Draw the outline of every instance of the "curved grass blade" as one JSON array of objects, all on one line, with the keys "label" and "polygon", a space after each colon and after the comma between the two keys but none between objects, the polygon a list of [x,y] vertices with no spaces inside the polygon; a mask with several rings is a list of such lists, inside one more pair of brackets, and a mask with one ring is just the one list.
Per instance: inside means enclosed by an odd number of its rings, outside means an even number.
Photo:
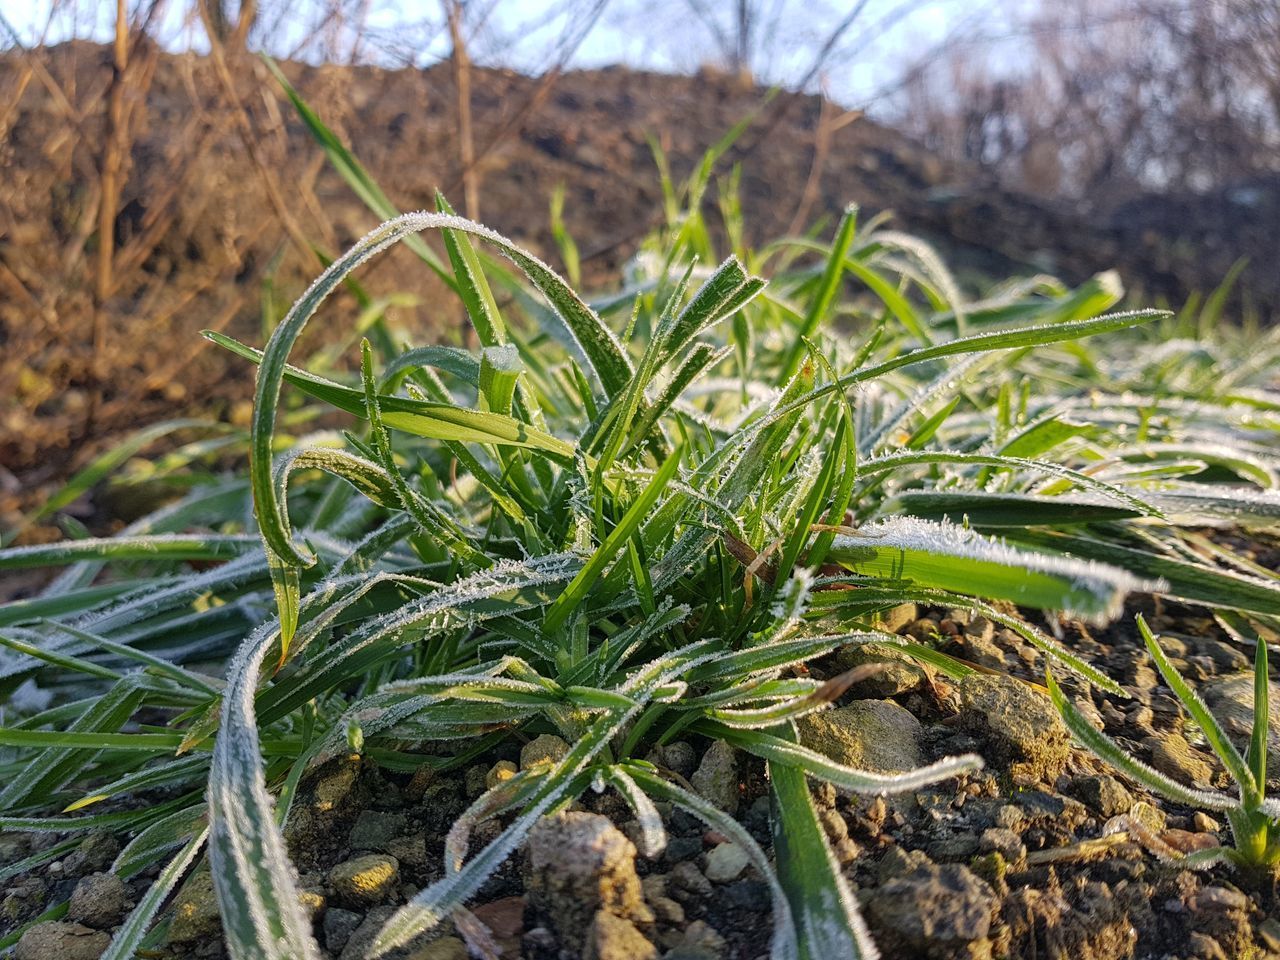
[{"label": "curved grass blade", "polygon": [[1239,805],[1235,799],[1217,792],[1188,788],[1167,777],[1128,754],[1111,738],[1095,728],[1065,696],[1050,671],[1046,671],[1046,683],[1052,700],[1064,722],[1075,738],[1101,759],[1136,782],[1171,801],[1189,807],[1225,811],[1237,809]]},{"label": "curved grass blade", "polygon": [[856,900],[832,852],[813,804],[804,769],[770,761],[768,768],[771,787],[771,817],[777,873],[790,902],[799,930],[800,957],[811,960],[839,957],[851,960],[875,960],[880,956],[856,907]]},{"label": "curved grass blade", "polygon": [[711,828],[720,832],[744,849],[753,865],[765,880],[771,891],[774,929],[770,952],[771,960],[799,960],[800,950],[790,902],[766,856],[750,833],[735,819],[699,796],[658,776],[645,765],[632,761],[624,765],[628,773],[644,791],[657,798],[682,807],[701,819]]},{"label": "curved grass blade", "polygon": [[1263,784],[1256,781],[1252,771],[1200,697],[1186,682],[1169,660],[1141,614],[1137,614],[1136,623],[1147,648],[1163,678],[1185,707],[1228,772],[1240,787],[1245,804],[1253,807],[1259,801]]},{"label": "curved grass blade", "polygon": [[151,884],[134,909],[114,934],[108,948],[102,955],[101,960],[132,960],[145,937],[152,921],[170,894],[174,890],[203,848],[208,836],[207,826],[190,840]]}]

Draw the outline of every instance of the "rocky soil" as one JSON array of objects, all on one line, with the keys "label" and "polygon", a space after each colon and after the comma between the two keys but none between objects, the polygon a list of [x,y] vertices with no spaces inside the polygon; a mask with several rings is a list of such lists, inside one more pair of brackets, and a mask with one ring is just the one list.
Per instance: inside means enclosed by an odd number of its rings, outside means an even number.
[{"label": "rocky soil", "polygon": [[[884,956],[953,960],[1032,957],[1059,960],[1226,960],[1280,958],[1280,880],[1219,867],[1199,873],[1181,868],[1176,855],[1230,841],[1224,822],[1155,798],[1076,749],[1037,682],[1043,661],[1016,635],[963,612],[905,607],[892,612],[887,625],[989,670],[954,684],[879,647],[846,648],[810,667],[819,678],[869,661],[884,663],[832,709],[801,722],[803,742],[841,761],[870,770],[899,771],[952,753],[978,752],[987,769],[918,794],[884,798],[847,796],[817,783],[813,792],[828,836]],[[664,852],[653,860],[637,855],[638,826],[620,797],[605,791],[544,822],[474,898],[470,912],[397,954],[401,960],[463,960],[468,948],[537,960],[751,960],[766,957],[771,916],[768,890],[739,846],[677,809],[659,804],[670,837]],[[392,775],[355,755],[334,760],[304,783],[286,831],[318,941],[329,958],[355,960],[395,907],[441,875],[445,834],[471,801],[498,780],[564,753],[564,741],[544,735],[505,748],[457,774]],[[1055,621],[1068,645],[1122,681],[1128,700],[1066,687],[1096,723],[1158,769],[1189,784],[1227,787],[1226,777],[1148,661],[1129,617],[1105,632]],[[100,835],[69,855],[11,881],[0,908],[1,932],[70,897],[67,916],[23,936],[16,960],[72,960],[95,957],[151,878],[122,882],[107,873],[118,845]],[[1251,706],[1249,659],[1194,610],[1147,600],[1142,607],[1170,654],[1234,735],[1247,735]],[[648,759],[739,819],[768,852],[769,810],[762,764],[724,744],[693,739],[656,749]],[[177,896],[160,957],[183,960],[224,956],[210,876],[196,871]],[[0,863],[15,861],[55,838],[9,833],[0,838]],[[501,821],[487,821],[472,833],[472,851],[497,834]],[[1280,758],[1280,709],[1273,709],[1272,759]]]}]

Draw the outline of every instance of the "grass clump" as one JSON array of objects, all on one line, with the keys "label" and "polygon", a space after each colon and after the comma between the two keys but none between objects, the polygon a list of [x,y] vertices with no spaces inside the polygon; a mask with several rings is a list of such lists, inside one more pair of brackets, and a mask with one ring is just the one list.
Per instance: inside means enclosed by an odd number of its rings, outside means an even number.
[{"label": "grass clump", "polygon": [[1157,668],[1200,731],[1238,789],[1236,799],[1216,791],[1188,788],[1136,759],[1104,733],[1096,729],[1064,695],[1050,672],[1046,675],[1050,693],[1064,721],[1078,740],[1103,760],[1162,797],[1181,805],[1224,813],[1232,830],[1234,846],[1208,848],[1181,859],[1189,866],[1207,866],[1221,859],[1247,869],[1270,868],[1280,863],[1280,803],[1266,797],[1269,720],[1269,683],[1267,646],[1264,639],[1255,635],[1253,724],[1246,755],[1242,756],[1209,709],[1165,654],[1141,615],[1136,618],[1138,629]]},{"label": "grass clump", "polygon": [[[615,789],[634,811],[650,855],[666,842],[655,800],[682,806],[743,846],[773,893],[774,957],[876,956],[809,798],[808,778],[871,794],[911,791],[979,766],[966,755],[893,776],[849,769],[799,743],[794,721],[839,699],[849,678],[817,682],[795,668],[847,644],[893,643],[953,678],[974,669],[929,646],[877,630],[876,614],[907,601],[972,609],[1019,633],[1055,664],[1118,696],[1116,683],[1018,615],[1009,603],[1109,622],[1132,590],[1152,590],[1269,624],[1280,612],[1277,583],[1198,532],[1207,521],[1246,526],[1275,518],[1275,469],[1266,447],[1280,405],[1255,383],[1275,336],[1232,372],[1194,363],[1196,352],[1228,349],[1202,337],[1152,352],[1139,327],[1193,330],[1196,320],[1151,310],[1104,314],[1120,294],[1109,275],[1072,290],[1040,277],[968,303],[927,247],[847,211],[831,245],[805,238],[747,251],[732,201],[723,210],[734,254],[717,262],[700,203],[711,165],[669,196],[669,221],[647,242],[623,291],[590,303],[531,253],[448,210],[394,216],[333,263],[278,324],[262,351],[214,333],[210,338],[260,367],[245,477],[207,473],[208,440],[184,448],[159,472],[183,492],[118,535],[0,551],[0,569],[61,565],[62,573],[39,597],[0,605],[1,683],[9,693],[34,679],[55,701],[9,711],[0,735],[0,829],[57,831],[70,838],[2,872],[8,877],[71,850],[90,830],[110,830],[128,841],[112,869],[123,877],[166,864],[106,954],[124,958],[162,936],[152,921],[192,863],[209,860],[229,952],[236,958],[318,957],[281,831],[301,779],[329,758],[355,751],[394,771],[459,770],[507,737],[555,732],[571,745],[567,755],[499,782],[472,804],[451,833],[442,876],[393,915],[375,941],[378,956],[455,915],[539,820],[591,789]],[[480,346],[404,346],[381,321],[361,347],[358,377],[290,363],[302,328],[362,262],[409,241],[460,297]],[[765,761],[776,811],[775,865],[742,825],[644,760],[654,747],[688,733],[727,741]],[[348,430],[297,436],[321,408],[352,415]],[[501,815],[504,829],[474,852],[468,841],[476,824]],[[116,800],[163,789],[166,802],[139,806]],[[442,238],[443,259],[419,240],[424,231]]]}]

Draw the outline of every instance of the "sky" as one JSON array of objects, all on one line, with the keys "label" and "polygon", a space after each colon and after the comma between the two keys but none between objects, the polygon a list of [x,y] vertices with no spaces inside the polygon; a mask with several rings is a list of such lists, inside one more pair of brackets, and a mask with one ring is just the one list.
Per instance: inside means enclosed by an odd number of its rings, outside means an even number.
[{"label": "sky", "polygon": [[[821,78],[826,93],[846,106],[873,107],[886,89],[893,89],[905,64],[913,64],[952,36],[986,29],[1024,0],[764,0],[765,12],[782,12],[757,70],[760,81],[786,83],[804,74],[831,23],[863,1],[866,7],[846,36],[835,64]],[[689,0],[612,0],[579,47],[569,66],[588,68],[620,63],[639,68],[683,72],[695,70],[715,54],[710,35],[691,14]],[[471,0],[473,11],[492,7],[475,40],[481,63],[486,42],[493,47],[503,65],[534,71],[546,63],[548,45],[561,35],[566,19],[558,15],[572,0]],[[424,66],[448,55],[448,41],[440,26],[439,4],[433,0],[368,0],[368,25],[374,38],[360,51],[363,59]],[[0,0],[0,13],[23,43],[58,42],[72,35],[109,39],[115,3],[103,0],[43,0]],[[273,35],[278,54],[312,32],[313,13],[319,6],[306,0],[284,5],[264,1],[263,8],[290,11]],[[203,47],[203,31],[182,18],[188,3],[171,0],[161,34],[170,48]],[[699,0],[704,9],[733,8],[728,0]]]}]

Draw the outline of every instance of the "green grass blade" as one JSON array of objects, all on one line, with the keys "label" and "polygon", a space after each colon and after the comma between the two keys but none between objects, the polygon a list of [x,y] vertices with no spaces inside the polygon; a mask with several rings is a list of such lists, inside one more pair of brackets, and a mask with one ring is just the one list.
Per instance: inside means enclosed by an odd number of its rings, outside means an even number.
[{"label": "green grass blade", "polygon": [[637,532],[641,524],[649,515],[679,467],[682,451],[678,449],[664,461],[649,483],[628,509],[621,520],[564,591],[548,610],[543,622],[543,631],[554,634],[563,626],[572,612],[579,606],[608,564]]},{"label": "green grass blade", "polygon": [[910,581],[921,586],[992,599],[1004,599],[1035,608],[1063,610],[1098,623],[1107,622],[1119,615],[1125,595],[1148,585],[1123,570],[1093,561],[1084,562],[1050,554],[1018,550],[954,524],[943,524],[899,516],[866,526],[856,535],[837,535],[828,557],[856,574]]},{"label": "green grass blade", "polygon": [[100,960],[132,960],[146,935],[152,921],[172,892],[203,849],[208,833],[206,827],[190,840],[175,856],[152,883],[131,913],[113,935],[110,944]]},{"label": "green grass blade", "polygon": [[1046,671],[1046,683],[1052,700],[1067,727],[1077,740],[1102,760],[1133,780],[1172,802],[1195,808],[1226,811],[1236,809],[1239,805],[1233,798],[1217,792],[1188,788],[1167,777],[1128,754],[1111,738],[1095,728],[1089,720],[1066,698],[1050,671]]},{"label": "green grass blade", "polygon": [[856,900],[833,855],[813,804],[804,769],[780,763],[768,763],[771,792],[771,815],[777,873],[790,902],[799,932],[800,957],[812,960],[840,957],[852,960],[872,960],[879,955],[857,909]]},{"label": "green grass blade", "polygon": [[1230,775],[1239,786],[1246,803],[1250,805],[1259,798],[1262,785],[1254,779],[1251,769],[1197,693],[1190,687],[1169,660],[1141,614],[1137,614],[1136,624],[1147,648],[1165,681],[1185,707]]}]

